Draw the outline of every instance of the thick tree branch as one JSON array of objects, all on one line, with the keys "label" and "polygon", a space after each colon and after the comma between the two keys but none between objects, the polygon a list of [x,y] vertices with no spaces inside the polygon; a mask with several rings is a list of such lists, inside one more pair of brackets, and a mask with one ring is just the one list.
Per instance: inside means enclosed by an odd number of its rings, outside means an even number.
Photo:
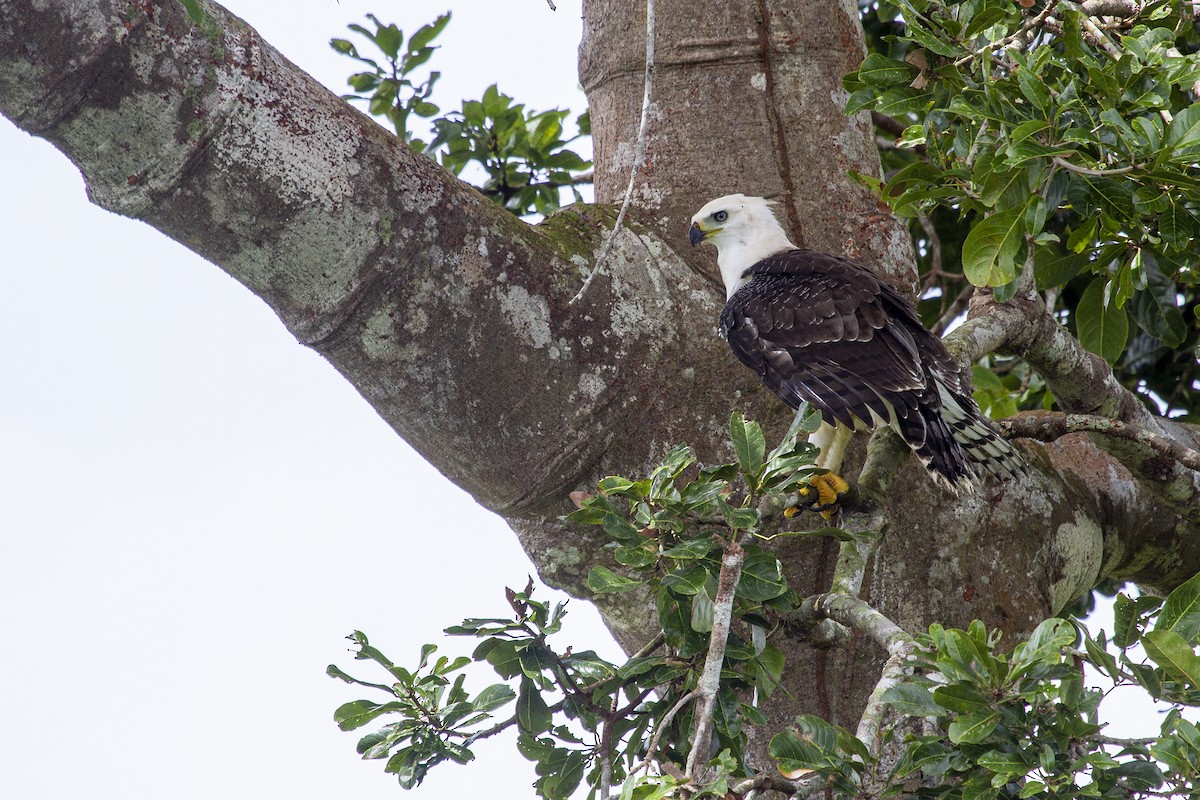
[{"label": "thick tree branch", "polygon": [[1070,433],[1086,432],[1102,434],[1144,445],[1176,461],[1191,470],[1200,470],[1200,451],[1187,447],[1172,439],[1117,420],[1081,414],[1034,413],[1028,415],[996,421],[996,425],[1008,436],[1034,439],[1045,442],[1054,440]]},{"label": "thick tree branch", "polygon": [[[988,352],[1007,352],[1024,358],[1046,381],[1060,407],[1069,413],[1103,417],[1134,426],[1154,436],[1176,441],[1186,448],[1189,437],[1174,423],[1151,413],[1136,396],[1120,384],[1109,365],[1087,349],[1047,312],[1042,298],[1032,291],[1003,304],[996,304],[989,294],[977,294],[971,310],[972,317],[946,338],[947,344],[962,358],[972,361]],[[1147,485],[1165,504],[1195,522],[1200,520],[1200,473],[1148,445],[1148,441],[1108,437],[1098,443]]]}]

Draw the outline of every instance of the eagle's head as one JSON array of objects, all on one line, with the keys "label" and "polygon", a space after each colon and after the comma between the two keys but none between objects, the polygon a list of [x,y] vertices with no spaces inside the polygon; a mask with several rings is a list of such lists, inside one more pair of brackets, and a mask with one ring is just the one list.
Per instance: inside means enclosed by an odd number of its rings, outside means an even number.
[{"label": "eagle's head", "polygon": [[709,241],[718,248],[718,263],[729,298],[745,282],[744,273],[755,264],[765,258],[794,248],[772,211],[770,202],[764,198],[733,194],[710,201],[694,215],[689,233],[689,240],[693,246],[702,241]]}]

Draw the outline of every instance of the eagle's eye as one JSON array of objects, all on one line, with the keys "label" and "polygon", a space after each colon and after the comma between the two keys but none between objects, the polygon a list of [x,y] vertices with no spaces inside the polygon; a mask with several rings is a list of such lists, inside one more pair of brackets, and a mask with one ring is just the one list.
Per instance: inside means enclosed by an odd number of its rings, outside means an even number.
[{"label": "eagle's eye", "polygon": [[723,223],[727,220],[728,216],[728,212],[724,210],[720,210],[713,214],[713,219],[719,223]]}]

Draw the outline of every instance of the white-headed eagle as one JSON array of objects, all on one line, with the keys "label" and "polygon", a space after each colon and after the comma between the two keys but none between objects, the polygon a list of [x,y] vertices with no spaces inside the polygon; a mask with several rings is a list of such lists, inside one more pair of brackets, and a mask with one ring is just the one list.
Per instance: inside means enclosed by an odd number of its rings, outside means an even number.
[{"label": "white-headed eagle", "polygon": [[983,417],[972,395],[969,375],[935,335],[924,327],[910,301],[871,272],[850,260],[793,246],[764,198],[734,194],[711,201],[692,217],[689,242],[711,241],[718,249],[718,264],[727,292],[727,303],[720,316],[720,331],[739,360],[759,374],[767,387],[793,409],[806,401],[819,410],[825,423],[841,431],[835,442],[823,442],[820,465],[836,471],[851,430],[890,425],[920,459],[934,479],[954,491],[974,484],[986,472],[1001,478],[1026,471],[1020,455]]}]

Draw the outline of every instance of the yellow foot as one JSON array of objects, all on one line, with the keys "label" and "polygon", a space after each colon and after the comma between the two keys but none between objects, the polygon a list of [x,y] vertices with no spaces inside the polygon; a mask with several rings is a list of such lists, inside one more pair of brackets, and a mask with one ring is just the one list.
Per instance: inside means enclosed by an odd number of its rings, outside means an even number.
[{"label": "yellow foot", "polygon": [[849,484],[840,476],[831,471],[811,478],[808,486],[801,486],[798,492],[799,500],[798,505],[785,509],[784,514],[789,518],[802,509],[817,511],[828,521],[836,511],[839,498],[849,490]]}]

